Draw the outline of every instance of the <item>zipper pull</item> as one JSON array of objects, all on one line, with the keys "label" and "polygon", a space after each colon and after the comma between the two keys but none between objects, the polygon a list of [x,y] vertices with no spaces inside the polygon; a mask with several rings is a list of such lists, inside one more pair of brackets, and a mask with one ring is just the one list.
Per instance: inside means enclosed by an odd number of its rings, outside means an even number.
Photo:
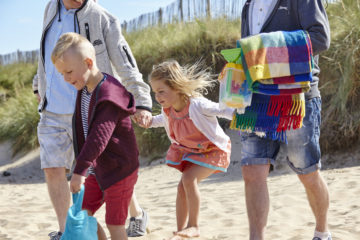
[{"label": "zipper pull", "polygon": [[91,42],[90,40],[90,36],[89,25],[88,23],[85,23],[85,27],[86,35],[87,39]]},{"label": "zipper pull", "polygon": [[122,47],[127,57],[129,62],[134,69],[135,67],[135,65],[130,55],[126,46],[124,46]]}]

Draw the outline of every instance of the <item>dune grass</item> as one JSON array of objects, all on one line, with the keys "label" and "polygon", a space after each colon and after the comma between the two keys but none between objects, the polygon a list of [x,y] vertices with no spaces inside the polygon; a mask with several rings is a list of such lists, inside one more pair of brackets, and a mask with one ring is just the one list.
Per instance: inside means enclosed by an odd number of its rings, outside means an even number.
[{"label": "dune grass", "polygon": [[360,134],[360,106],[359,102],[360,92],[360,0],[343,0],[336,4],[332,4],[327,8],[332,34],[332,40],[330,49],[321,56],[320,65],[322,72],[320,78],[320,87],[323,103],[321,142],[322,148],[325,152],[330,152],[334,150],[345,149],[350,147],[359,146]]},{"label": "dune grass", "polygon": [[223,60],[220,55],[220,50],[226,48],[235,47],[234,39],[240,38],[240,20],[230,22],[223,18],[214,20],[206,20],[202,21],[198,20],[190,23],[185,23],[169,24],[165,26],[157,27],[152,27],[128,34],[125,36],[131,47],[139,66],[140,71],[146,76],[150,73],[153,64],[159,63],[167,59],[176,59],[181,64],[193,63],[201,58],[206,62],[207,66],[211,67],[216,71],[220,71],[223,65]]},{"label": "dune grass", "polygon": [[19,91],[25,87],[31,86],[32,82],[32,78],[36,72],[37,67],[35,64],[25,63],[19,63],[17,64],[13,64],[2,66],[0,64],[0,97],[1,97],[0,101],[17,95]]},{"label": "dune grass", "polygon": [[0,120],[0,141],[9,141],[12,143],[13,155],[20,152],[26,152],[38,146],[36,128],[39,117],[37,110],[37,102],[31,88],[33,76],[34,76],[38,65],[26,63],[18,63],[2,66],[0,66]]},{"label": "dune grass", "polygon": [[37,135],[37,123],[39,119],[39,115],[37,111],[37,101],[32,92],[30,87],[26,87],[17,89],[15,96],[12,97],[5,101],[1,103],[0,112],[0,141],[4,141],[6,140],[10,141],[12,145],[13,155],[20,152],[26,152],[38,146]]}]

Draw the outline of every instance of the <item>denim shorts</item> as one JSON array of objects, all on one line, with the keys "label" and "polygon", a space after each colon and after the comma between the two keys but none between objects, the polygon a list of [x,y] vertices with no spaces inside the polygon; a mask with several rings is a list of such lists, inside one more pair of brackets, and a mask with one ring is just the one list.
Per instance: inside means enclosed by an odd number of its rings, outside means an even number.
[{"label": "denim shorts", "polygon": [[298,174],[308,174],[321,168],[321,154],[319,142],[321,118],[321,98],[318,97],[306,100],[306,114],[303,120],[303,125],[301,129],[287,131],[287,136],[288,144],[278,141],[274,141],[266,138],[262,138],[253,133],[249,133],[241,132],[241,136],[242,148],[241,152],[242,156],[241,162],[241,166],[252,165],[274,164],[281,146],[284,150],[289,166]]},{"label": "denim shorts", "polygon": [[72,114],[57,114],[45,111],[43,111],[40,116],[40,120],[37,128],[39,144],[40,144],[40,149],[41,169],[48,168],[64,167],[69,170],[71,169],[74,158],[74,154],[72,136]]}]

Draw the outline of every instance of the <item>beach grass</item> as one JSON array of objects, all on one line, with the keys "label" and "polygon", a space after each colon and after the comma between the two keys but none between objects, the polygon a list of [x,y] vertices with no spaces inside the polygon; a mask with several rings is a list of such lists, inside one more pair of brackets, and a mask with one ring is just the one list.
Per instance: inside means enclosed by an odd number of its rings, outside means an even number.
[{"label": "beach grass", "polygon": [[332,36],[330,49],[321,56],[320,63],[321,72],[320,81],[320,87],[323,103],[321,142],[323,151],[330,152],[336,150],[344,150],[359,145],[360,135],[360,106],[359,102],[360,92],[360,23],[360,0],[344,0],[329,6],[327,10],[331,27],[331,32]]}]

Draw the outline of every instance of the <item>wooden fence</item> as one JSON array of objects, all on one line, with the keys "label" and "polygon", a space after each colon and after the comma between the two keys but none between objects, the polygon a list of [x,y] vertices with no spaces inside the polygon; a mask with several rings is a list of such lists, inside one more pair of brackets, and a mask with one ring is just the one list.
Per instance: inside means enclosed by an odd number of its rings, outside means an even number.
[{"label": "wooden fence", "polygon": [[[241,10],[246,1],[247,0],[177,0],[164,8],[161,8],[157,11],[140,15],[140,16],[127,22],[125,20],[122,25],[123,31],[131,32],[151,26],[162,25],[162,24],[188,21],[192,21],[195,19],[202,19],[208,17],[215,18],[224,16],[230,19],[236,19],[241,17]],[[324,2],[331,3],[340,0],[324,0]]]},{"label": "wooden fence", "polygon": [[[128,22],[124,21],[122,25],[123,31],[135,31],[151,26],[180,22],[191,21],[198,19],[211,18],[226,17],[230,19],[236,19],[241,17],[241,10],[246,0],[177,0],[164,8],[161,8],[157,11],[140,15],[140,16]],[[33,63],[37,61],[39,55],[38,50],[33,51],[24,51],[26,52],[18,51],[10,54],[0,55],[0,65],[9,64],[19,62],[29,62]],[[340,0],[325,0],[329,3],[335,2]]]},{"label": "wooden fence", "polygon": [[10,54],[0,55],[0,65],[5,65],[15,63],[36,63],[38,60],[39,55],[39,51],[38,50],[28,51],[19,51],[11,53]]},{"label": "wooden fence", "polygon": [[246,0],[177,0],[172,3],[164,8],[161,8],[157,11],[140,15],[140,16],[128,22],[124,21],[122,25],[123,31],[134,31],[151,26],[160,25],[168,23],[191,21],[195,19],[212,18],[216,18],[221,16],[225,16],[231,19],[235,19],[240,17],[242,7]]}]

